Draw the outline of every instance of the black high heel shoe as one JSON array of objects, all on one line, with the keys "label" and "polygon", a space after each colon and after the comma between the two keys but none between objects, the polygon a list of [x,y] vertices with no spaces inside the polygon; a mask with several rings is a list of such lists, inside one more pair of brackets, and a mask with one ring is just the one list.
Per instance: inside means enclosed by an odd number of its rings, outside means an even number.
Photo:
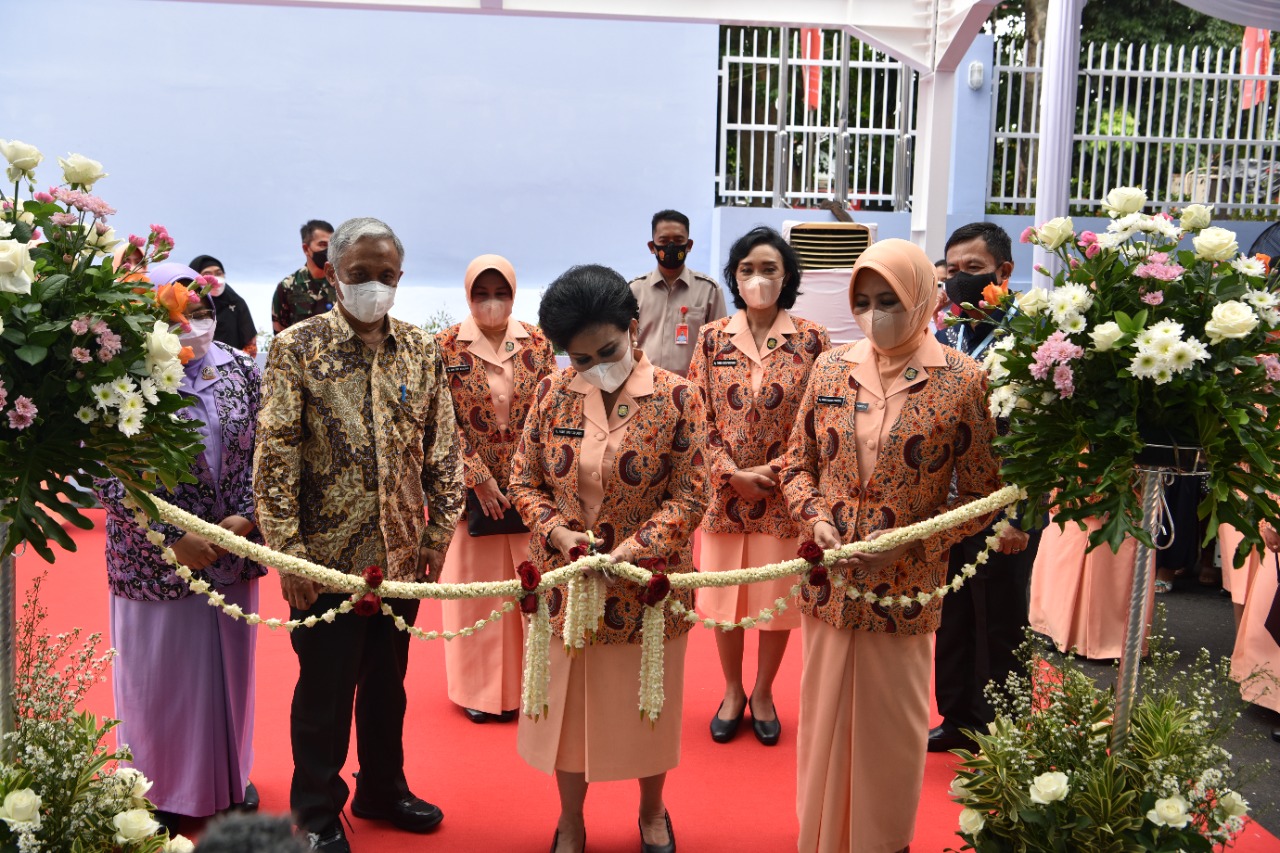
[{"label": "black high heel shoe", "polygon": [[662,845],[658,845],[650,844],[644,841],[642,826],[638,820],[638,824],[641,828],[641,853],[676,853],[676,841],[669,813],[670,812],[664,811],[664,819],[669,838],[669,843]]},{"label": "black high heel shoe", "polygon": [[722,720],[718,715],[723,706],[723,700],[710,723],[710,731],[713,741],[717,743],[727,743],[734,739],[742,721],[746,710],[746,703],[735,718],[728,720]]},{"label": "black high heel shoe", "polygon": [[[752,723],[753,731],[758,741],[765,746],[774,746],[779,742],[781,727],[775,705],[775,719],[768,721],[757,720],[753,707],[751,710],[753,719]],[[749,698],[746,706],[751,707],[751,699]]]}]

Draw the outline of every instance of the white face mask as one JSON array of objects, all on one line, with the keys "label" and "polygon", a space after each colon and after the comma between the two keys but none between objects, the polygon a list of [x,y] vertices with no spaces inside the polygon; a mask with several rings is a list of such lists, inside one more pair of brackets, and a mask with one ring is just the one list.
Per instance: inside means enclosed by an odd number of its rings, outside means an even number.
[{"label": "white face mask", "polygon": [[506,328],[511,314],[512,302],[504,299],[487,299],[482,301],[471,302],[471,308],[472,314],[478,326],[482,329],[496,330]]},{"label": "white face mask", "polygon": [[625,347],[623,356],[616,361],[599,363],[584,371],[579,371],[580,375],[589,383],[607,393],[612,393],[624,384],[634,368],[634,359],[633,350],[629,342]]},{"label": "white face mask", "polygon": [[782,278],[770,279],[762,275],[754,275],[743,281],[738,282],[739,293],[748,307],[757,310],[769,308],[775,305],[782,288]]},{"label": "white face mask", "polygon": [[374,281],[370,281],[355,284],[338,283],[343,307],[357,320],[364,323],[373,323],[381,320],[387,314],[394,303],[397,288]]},{"label": "white face mask", "polygon": [[210,348],[216,327],[216,322],[213,318],[191,320],[189,324],[192,330],[179,335],[180,343],[192,349],[194,359],[203,358]]},{"label": "white face mask", "polygon": [[215,283],[210,287],[210,295],[213,297],[220,297],[225,290],[226,284],[225,278],[221,276],[214,276]]}]

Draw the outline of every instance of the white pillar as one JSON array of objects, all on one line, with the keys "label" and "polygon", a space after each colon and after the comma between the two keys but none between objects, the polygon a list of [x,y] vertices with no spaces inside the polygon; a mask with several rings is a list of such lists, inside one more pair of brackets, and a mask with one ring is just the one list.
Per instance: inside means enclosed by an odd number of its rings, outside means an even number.
[{"label": "white pillar", "polygon": [[947,217],[952,137],[955,114],[955,72],[949,70],[923,74],[919,77],[917,100],[917,126],[911,218],[911,240],[926,250],[931,259],[941,257],[948,234]]},{"label": "white pillar", "polygon": [[[1036,169],[1037,187],[1035,222],[1039,224],[1068,213],[1070,178],[1073,155],[1073,138],[1076,110],[1076,95],[1080,50],[1080,21],[1085,0],[1049,0],[1043,55],[1043,68],[1040,101],[1039,143]],[[1034,263],[1054,272],[1060,264],[1054,256],[1037,246],[1033,254]],[[1046,284],[1042,278],[1033,273],[1032,280],[1034,284]]]}]

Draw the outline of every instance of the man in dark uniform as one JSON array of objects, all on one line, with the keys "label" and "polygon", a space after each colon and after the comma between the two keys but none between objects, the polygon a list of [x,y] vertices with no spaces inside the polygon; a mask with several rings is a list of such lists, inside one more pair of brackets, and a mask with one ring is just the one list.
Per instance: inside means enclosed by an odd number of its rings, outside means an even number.
[{"label": "man in dark uniform", "polygon": [[651,238],[647,248],[658,260],[658,267],[646,275],[633,279],[629,285],[639,304],[639,326],[638,345],[655,365],[686,377],[700,327],[727,315],[727,307],[723,292],[714,278],[688,269],[684,263],[694,243],[689,237],[689,219],[676,210],[663,210],[654,215],[651,222]]},{"label": "man in dark uniform", "polygon": [[[961,730],[984,730],[995,716],[982,691],[990,680],[1002,685],[1008,674],[1019,666],[1015,654],[1028,624],[1028,593],[1031,570],[1040,539],[1040,530],[1027,534],[1016,528],[1017,522],[1002,535],[999,547],[959,591],[945,597],[935,648],[935,696],[944,723],[929,732],[928,751],[939,752],[974,746]],[[978,308],[985,286],[1007,283],[1013,270],[1010,236],[993,223],[980,222],[963,226],[951,235],[946,244],[947,294],[956,307],[968,302],[974,308],[960,310],[974,322],[956,325],[937,331],[938,340],[979,360],[994,341],[994,331],[1003,314]],[[994,529],[988,528],[951,547],[948,580],[954,579],[984,548]]]},{"label": "man in dark uniform", "polygon": [[312,219],[301,227],[302,248],[306,261],[303,267],[286,277],[278,284],[272,300],[272,321],[274,333],[278,333],[296,323],[327,312],[332,309],[336,301],[336,292],[325,277],[324,270],[327,259],[329,243],[334,231],[333,226],[324,220]]}]

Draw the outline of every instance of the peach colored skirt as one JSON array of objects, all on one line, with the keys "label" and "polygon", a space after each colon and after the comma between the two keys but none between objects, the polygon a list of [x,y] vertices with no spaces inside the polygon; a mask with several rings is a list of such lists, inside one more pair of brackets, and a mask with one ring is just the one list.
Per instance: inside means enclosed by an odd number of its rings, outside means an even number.
[{"label": "peach colored skirt", "polygon": [[1229,591],[1234,604],[1244,605],[1253,576],[1259,567],[1260,557],[1255,549],[1247,555],[1244,565],[1237,569],[1234,564],[1235,552],[1244,537],[1231,525],[1221,524],[1218,529],[1219,556],[1221,564],[1223,589]]},{"label": "peach colored skirt", "polygon": [[[1250,577],[1244,603],[1244,609],[1232,657],[1232,676],[1241,682],[1241,696],[1246,700],[1280,712],[1280,681],[1272,681],[1280,678],[1280,648],[1266,629],[1265,623],[1278,590],[1276,556],[1269,551]],[[1253,673],[1269,673],[1270,677],[1265,675],[1246,681]]]},{"label": "peach colored skirt", "polygon": [[906,636],[836,628],[808,615],[802,619],[804,659],[797,743],[797,810],[800,828],[798,850],[802,853],[895,853],[912,842],[924,775],[930,704],[930,681],[933,656],[932,634]]},{"label": "peach colored skirt", "polygon": [[552,638],[548,716],[537,720],[521,715],[517,741],[518,752],[530,766],[547,773],[557,771],[585,773],[588,782],[645,778],[669,771],[679,764],[685,656],[689,635],[664,642],[664,706],[656,725],[641,719],[638,709],[641,648],[639,644],[592,644],[570,657],[557,637]]},{"label": "peach colored skirt", "polygon": [[[448,696],[457,705],[493,714],[520,708],[524,619],[517,609],[469,637],[459,637],[445,643],[445,662]],[[515,566],[528,558],[529,533],[473,537],[468,535],[465,519],[455,528],[440,580],[455,583],[508,580],[515,577]],[[502,606],[502,598],[442,601],[443,628],[449,632],[474,624]]]},{"label": "peach colored skirt", "polygon": [[[1058,649],[1094,659],[1119,658],[1122,652],[1128,607],[1134,574],[1137,541],[1125,540],[1117,554],[1104,545],[1086,554],[1089,534],[1101,525],[1096,519],[1089,519],[1084,531],[1073,521],[1067,522],[1064,530],[1052,522],[1044,530],[1032,573],[1029,620],[1033,629],[1050,637]],[[1154,608],[1154,585],[1147,607],[1148,625]]]},{"label": "peach colored skirt", "polygon": [[[762,610],[773,606],[778,598],[788,598],[788,609],[775,615],[771,621],[759,624],[757,629],[777,631],[799,628],[801,614],[789,594],[797,578],[789,577],[775,581],[717,588],[702,588],[697,591],[697,610],[702,617],[723,621],[736,622],[748,616],[757,617]],[[765,533],[718,533],[701,530],[699,571],[714,572],[754,567],[796,559],[799,544],[798,539],[781,539]]]}]

